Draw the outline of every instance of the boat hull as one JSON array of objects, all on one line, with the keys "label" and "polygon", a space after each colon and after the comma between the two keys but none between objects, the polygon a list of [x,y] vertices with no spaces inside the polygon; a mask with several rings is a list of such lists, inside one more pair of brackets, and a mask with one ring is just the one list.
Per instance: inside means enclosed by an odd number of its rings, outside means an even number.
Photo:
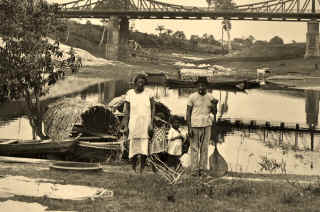
[{"label": "boat hull", "polygon": [[[214,82],[209,82],[208,87],[210,89],[224,90],[239,91],[243,91],[246,89],[258,88],[260,86],[258,82],[253,81],[241,80],[237,80],[235,81],[224,81],[218,82],[220,81]],[[174,79],[170,79],[170,78],[166,80],[166,85],[170,88],[195,88],[196,86],[193,81]]]},{"label": "boat hull", "polygon": [[71,140],[66,140],[58,142],[48,141],[31,140],[27,141],[18,141],[14,143],[8,143],[8,142],[4,140],[0,140],[0,155],[5,156],[37,156],[51,154],[65,154],[72,151],[75,146],[77,142],[77,139],[69,139]]}]

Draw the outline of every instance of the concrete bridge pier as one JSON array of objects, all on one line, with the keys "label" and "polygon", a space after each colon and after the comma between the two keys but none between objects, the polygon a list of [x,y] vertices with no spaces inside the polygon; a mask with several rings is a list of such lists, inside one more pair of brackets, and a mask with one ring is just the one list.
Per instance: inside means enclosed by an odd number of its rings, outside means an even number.
[{"label": "concrete bridge pier", "polygon": [[129,36],[129,19],[125,17],[110,16],[109,23],[107,35],[107,40],[105,48],[105,56],[107,59],[118,60],[124,60],[128,58],[129,52],[128,42]]},{"label": "concrete bridge pier", "polygon": [[307,24],[306,44],[305,56],[303,57],[307,58],[314,57],[318,57],[320,56],[319,45],[320,45],[319,40],[319,23],[316,21],[309,21]]}]

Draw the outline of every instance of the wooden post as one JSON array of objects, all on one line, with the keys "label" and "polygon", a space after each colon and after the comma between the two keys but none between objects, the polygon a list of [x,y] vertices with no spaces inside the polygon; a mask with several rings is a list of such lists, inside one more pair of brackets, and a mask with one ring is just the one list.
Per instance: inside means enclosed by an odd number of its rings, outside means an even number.
[{"label": "wooden post", "polygon": [[267,121],[265,124],[266,127],[264,131],[264,140],[265,142],[265,138],[268,137],[268,131],[266,130],[269,130],[270,126],[270,122]]},{"label": "wooden post", "polygon": [[284,131],[283,133],[284,129],[284,125],[285,126],[284,122],[281,122],[280,125],[280,131],[279,144],[280,146],[283,142],[283,135]]},{"label": "wooden post", "polygon": [[314,151],[314,137],[313,128],[311,128],[311,151]]},{"label": "wooden post", "polygon": [[299,129],[300,128],[299,124],[296,124],[295,140],[295,150],[299,149],[298,148],[298,143]]}]

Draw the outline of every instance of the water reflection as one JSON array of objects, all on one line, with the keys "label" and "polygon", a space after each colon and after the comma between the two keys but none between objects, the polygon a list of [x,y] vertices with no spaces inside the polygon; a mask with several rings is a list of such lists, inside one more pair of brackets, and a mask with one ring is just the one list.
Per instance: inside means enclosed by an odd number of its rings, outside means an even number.
[{"label": "water reflection", "polygon": [[[261,171],[258,163],[262,157],[267,156],[270,158],[274,158],[279,161],[286,160],[289,172],[301,173],[320,174],[320,167],[316,161],[320,154],[320,142],[314,142],[314,148],[315,152],[310,152],[312,139],[316,141],[320,140],[320,136],[316,134],[313,135],[290,132],[283,133],[282,135],[278,132],[267,132],[259,131],[251,132],[244,130],[240,131],[236,131],[229,129],[216,129],[215,140],[219,141],[219,149],[228,162],[232,170],[237,171],[242,171],[257,172]],[[301,127],[318,128],[318,123],[320,92],[309,90],[282,90],[274,91],[254,89],[246,91],[248,93],[218,91],[214,90],[209,91],[215,98],[219,99],[218,116],[224,118],[234,118],[246,120],[260,120],[269,121],[272,123],[278,123],[282,122],[295,124],[299,123]],[[16,138],[31,139],[32,135],[28,120],[24,117],[25,111],[22,103],[17,102],[0,105],[0,132],[3,138]],[[108,81],[90,87],[80,92],[67,96],[98,103],[106,104],[116,97],[122,95],[128,90],[129,86],[127,82],[123,81]],[[188,96],[196,89],[171,89],[161,86],[149,86],[155,96],[170,109],[173,114],[185,116]],[[44,104],[49,104],[59,98],[44,101]]]},{"label": "water reflection", "polygon": [[306,121],[307,125],[311,128],[316,128],[318,125],[319,104],[320,92],[318,91],[310,90],[306,90],[305,92],[306,94],[305,107],[306,117]]}]

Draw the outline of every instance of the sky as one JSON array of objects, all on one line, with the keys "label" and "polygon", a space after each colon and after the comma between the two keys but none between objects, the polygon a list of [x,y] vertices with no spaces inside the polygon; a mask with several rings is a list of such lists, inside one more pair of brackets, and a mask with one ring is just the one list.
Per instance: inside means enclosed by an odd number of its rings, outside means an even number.
[{"label": "sky", "polygon": [[[282,22],[274,21],[270,22],[264,21],[245,21],[235,20],[231,22],[232,26],[231,33],[231,39],[238,38],[245,38],[251,35],[257,40],[270,40],[272,37],[277,36],[281,37],[286,43],[290,43],[294,40],[297,42],[305,42],[306,37],[307,23],[305,22]],[[131,21],[130,24],[134,23],[134,29],[142,32],[158,34],[159,33],[155,29],[159,25],[163,25],[166,29],[170,29],[174,32],[178,30],[184,31],[188,39],[192,34],[201,36],[205,33],[214,35],[215,39],[220,40],[222,36],[221,20],[165,20],[157,19],[155,20],[139,20]],[[163,2],[187,6],[191,6],[206,7],[207,5],[206,0],[157,0]],[[243,4],[260,2],[266,0],[233,0],[237,5]],[[49,0],[47,1],[63,2],[67,2],[71,0]],[[100,24],[100,20],[89,20],[95,24]],[[84,24],[87,20],[82,20],[80,21]]]}]

